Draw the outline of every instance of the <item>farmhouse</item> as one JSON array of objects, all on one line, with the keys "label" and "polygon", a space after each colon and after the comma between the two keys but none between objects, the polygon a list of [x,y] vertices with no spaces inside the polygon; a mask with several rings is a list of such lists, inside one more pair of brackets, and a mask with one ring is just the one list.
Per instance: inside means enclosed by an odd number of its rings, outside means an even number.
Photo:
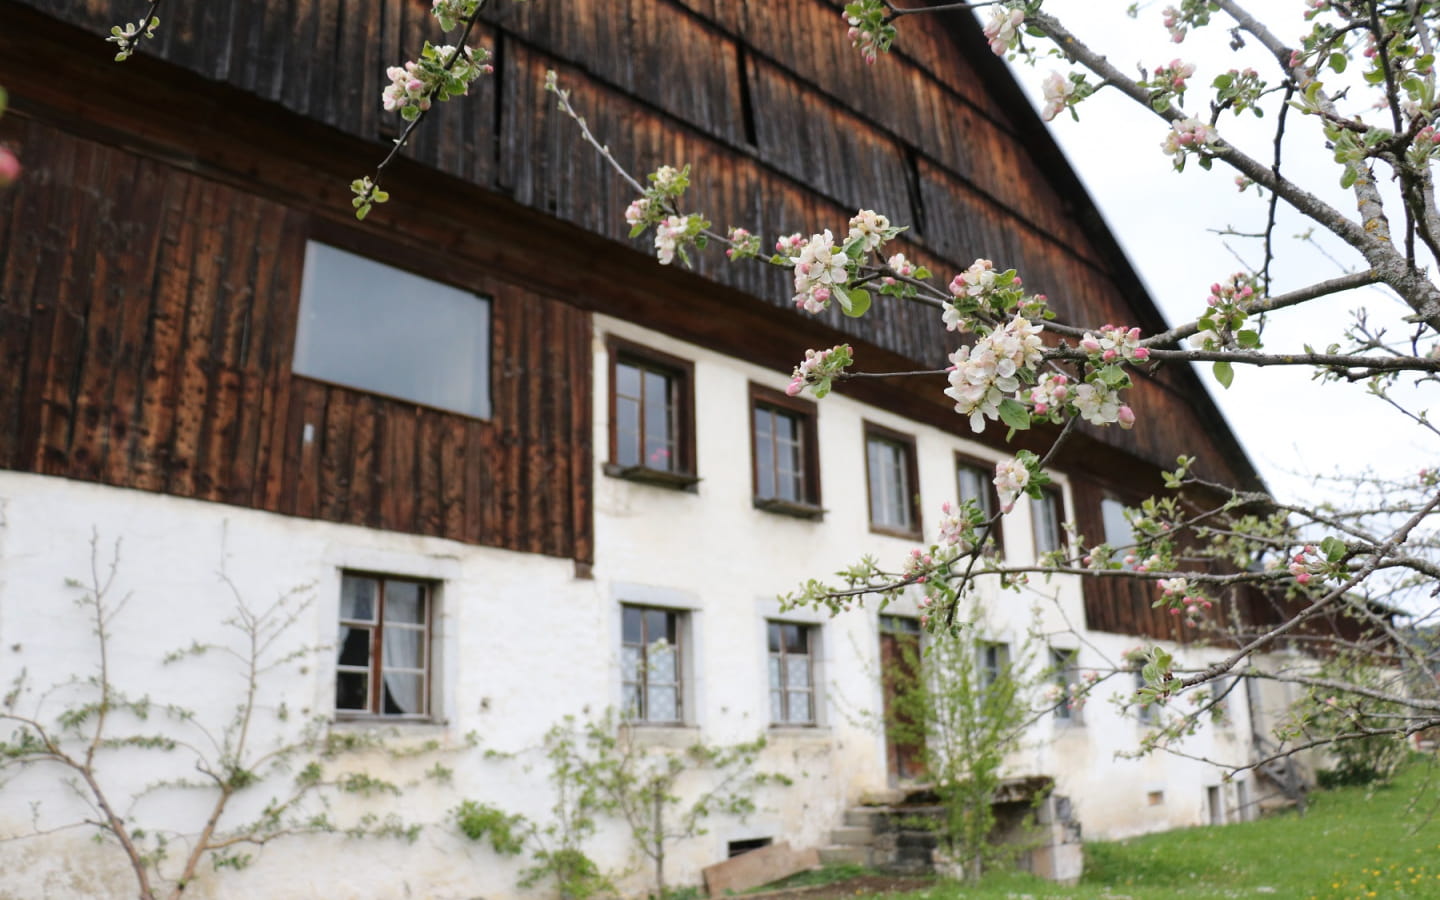
[{"label": "farmhouse", "polygon": [[[544,822],[553,802],[538,745],[562,718],[626,714],[630,740],[661,748],[767,739],[757,766],[787,778],[757,788],[750,816],[717,815],[668,854],[667,878],[683,885],[731,851],[771,841],[825,848],[852,806],[924,780],[913,749],[885,738],[886,664],[920,639],[916,598],[840,614],[782,608],[776,596],[870,554],[895,561],[932,535],[942,502],[992,501],[993,464],[1054,434],[973,433],[933,379],[856,379],[817,404],[783,392],[803,351],[848,341],[867,370],[943,367],[956,339],[930,309],[883,301],[863,320],[795,311],[787,272],[699,253],[692,268],[657,265],[648,238],[629,239],[622,211],[634,196],[542,89],[553,68],[596,134],[635,172],[688,163],[693,203],[713,220],[766,235],[838,229],[863,205],[909,226],[896,245],[947,279],[980,256],[1017,269],[1069,324],[1164,324],[1074,173],[975,23],[963,14],[905,30],[895,52],[871,67],[848,44],[836,5],[824,0],[580,0],[491,3],[471,39],[492,49],[494,73],[426,119],[385,177],[392,199],[360,223],[351,215],[349,181],[372,171],[404,124],[379,104],[385,68],[444,40],[421,0],[214,0],[165,3],[156,37],[122,65],[101,38],[146,5],[114,0],[0,0],[0,80],[11,96],[0,134],[25,161],[24,178],[0,196],[0,679],[25,679],[16,707],[51,719],[79,697],[99,657],[77,581],[108,578],[107,677],[128,695],[196,710],[196,720],[116,724],[179,736],[201,725],[220,735],[248,685],[231,656],[213,651],[166,664],[171,650],[234,640],[227,618],[289,596],[296,614],[279,640],[300,655],[258,678],[254,747],[292,740],[304,728],[429,748],[403,760],[376,750],[366,764],[406,788],[373,808],[425,826],[415,841],[302,834],[275,841],[239,872],[205,865],[186,897],[508,897],[524,864],[460,836],[448,811],[470,798]],[[1027,561],[1067,540],[1061,523],[1123,543],[1122,506],[1161,489],[1160,471],[1185,451],[1215,480],[1254,485],[1254,471],[1191,370],[1175,366],[1139,376],[1129,399],[1146,427],[1080,430],[1062,449],[1057,486],[1003,518],[996,544],[1006,560]],[[1120,709],[1135,683],[1121,676],[1083,708],[1047,712],[1012,763],[1015,776],[1051,778],[1089,837],[1243,818],[1263,786],[1175,756],[1122,757],[1150,728],[1149,711]],[[1110,668],[1139,642],[1171,641],[1188,663],[1215,659],[1139,585],[1059,577],[1015,592],[989,588],[983,650],[999,661],[1024,639],[1034,609],[1061,679]],[[0,894],[19,897],[129,896],[131,875],[119,850],[67,825],[96,815],[53,770],[34,765],[0,785],[0,836],[44,833],[0,846]],[[116,748],[103,771],[127,815],[193,835],[204,793],[155,786],[193,776],[199,736],[170,752]],[[1239,762],[1252,758],[1252,711],[1241,689],[1226,716],[1191,739],[1191,753]],[[587,852],[636,892],[650,883],[620,822],[603,819]],[[222,825],[257,815],[293,774],[274,773]],[[347,796],[332,809],[336,822],[370,808]]]}]

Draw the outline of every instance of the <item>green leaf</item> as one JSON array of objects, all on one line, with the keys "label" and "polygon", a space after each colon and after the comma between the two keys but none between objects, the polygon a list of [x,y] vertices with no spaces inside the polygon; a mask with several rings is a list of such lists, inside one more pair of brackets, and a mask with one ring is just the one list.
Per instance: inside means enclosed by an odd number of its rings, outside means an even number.
[{"label": "green leaf", "polygon": [[1332,70],[1338,74],[1344,72],[1348,63],[1348,58],[1342,53],[1336,52],[1331,54],[1329,61],[1329,65]]},{"label": "green leaf", "polygon": [[1342,189],[1348,189],[1352,187],[1357,179],[1357,172],[1355,167],[1351,166],[1347,166],[1343,171],[1340,180],[1340,185]]},{"label": "green leaf", "polygon": [[1385,74],[1382,68],[1377,67],[1365,72],[1363,76],[1366,82],[1370,84],[1379,84],[1385,80]]},{"label": "green leaf", "polygon": [[1230,363],[1226,361],[1216,361],[1212,368],[1214,376],[1224,389],[1228,389],[1232,384],[1234,375],[1232,367]]},{"label": "green leaf", "polygon": [[861,317],[869,308],[872,301],[871,293],[862,288],[847,289],[843,288],[837,288],[837,294],[843,298],[848,297],[848,305],[842,301],[842,310],[848,317]]},{"label": "green leaf", "polygon": [[1029,409],[1021,403],[1011,398],[1006,398],[1001,401],[998,410],[1000,418],[1007,426],[1017,430],[1029,430],[1031,422]]},{"label": "green leaf", "polygon": [[1236,338],[1238,343],[1242,348],[1251,349],[1258,348],[1261,344],[1260,336],[1257,331],[1247,329],[1236,332]]},{"label": "green leaf", "polygon": [[1328,561],[1333,563],[1338,562],[1342,559],[1347,551],[1345,543],[1339,539],[1332,536],[1328,536],[1320,542],[1320,549]]},{"label": "green leaf", "polygon": [[644,232],[648,226],[642,223],[634,225],[630,230],[628,236],[631,238],[635,238]]},{"label": "green leaf", "polygon": [[1218,76],[1213,80],[1212,85],[1214,88],[1222,90],[1229,87],[1233,82],[1233,76],[1228,73],[1225,73]]}]

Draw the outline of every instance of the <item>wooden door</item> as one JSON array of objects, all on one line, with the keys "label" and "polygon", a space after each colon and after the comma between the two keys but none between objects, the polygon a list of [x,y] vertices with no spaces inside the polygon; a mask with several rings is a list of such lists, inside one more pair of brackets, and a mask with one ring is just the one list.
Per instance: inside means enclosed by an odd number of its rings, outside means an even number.
[{"label": "wooden door", "polygon": [[923,739],[916,735],[896,736],[892,724],[911,727],[918,724],[895,707],[895,699],[900,692],[916,685],[920,676],[920,626],[917,620],[905,617],[881,615],[880,620],[880,658],[886,741],[886,762],[890,784],[919,780],[925,775]]}]

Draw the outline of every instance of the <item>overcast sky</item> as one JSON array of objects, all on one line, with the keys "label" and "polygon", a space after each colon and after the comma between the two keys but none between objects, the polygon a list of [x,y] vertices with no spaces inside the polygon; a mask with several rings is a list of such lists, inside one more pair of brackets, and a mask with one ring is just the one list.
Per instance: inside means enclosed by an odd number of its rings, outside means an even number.
[{"label": "overcast sky", "polygon": [[[1162,121],[1115,91],[1102,91],[1081,104],[1079,123],[1062,113],[1050,127],[1170,323],[1191,320],[1203,312],[1209,284],[1243,268],[1235,253],[1253,265],[1260,261],[1260,242],[1220,237],[1209,228],[1256,232],[1263,226],[1265,207],[1252,190],[1239,194],[1232,170],[1219,164],[1209,173],[1192,164],[1178,174],[1159,147],[1168,129]],[[1232,389],[1225,391],[1210,375],[1207,364],[1201,376],[1274,491],[1293,498],[1310,491],[1308,475],[1359,471],[1368,466],[1397,477],[1436,463],[1435,447],[1426,447],[1425,432],[1356,385],[1317,385],[1307,369],[1238,369]],[[1133,21],[1123,14],[1129,3],[1114,0],[1046,0],[1045,9],[1063,20],[1080,39],[1104,52],[1121,71],[1134,72],[1140,63],[1150,68],[1177,57],[1198,66],[1185,107],[1208,116],[1207,88],[1214,76],[1230,68],[1254,67],[1272,84],[1280,80],[1276,64],[1253,45],[1236,54],[1228,49],[1229,32],[1214,25],[1174,45],[1160,21],[1164,2],[1147,4]],[[1336,343],[1357,306],[1402,331],[1406,308],[1385,290],[1370,288],[1272,315],[1265,337],[1267,350],[1282,351]],[[1280,219],[1272,293],[1282,293],[1359,265],[1360,257],[1334,240],[1322,241],[1323,248],[1294,237],[1311,227],[1295,215]],[[1352,215],[1354,202],[1338,185],[1340,170],[1325,150],[1318,127],[1292,110],[1282,172]],[[1273,108],[1264,119],[1227,115],[1219,122],[1220,135],[1258,158],[1269,160],[1275,120]],[[1249,6],[1284,40],[1296,42],[1304,29],[1299,0],[1259,0]],[[1030,66],[1011,64],[1040,107],[1040,82],[1050,71],[1068,72],[1072,68],[1057,57]],[[1416,398],[1433,402],[1436,388],[1428,385]]]}]

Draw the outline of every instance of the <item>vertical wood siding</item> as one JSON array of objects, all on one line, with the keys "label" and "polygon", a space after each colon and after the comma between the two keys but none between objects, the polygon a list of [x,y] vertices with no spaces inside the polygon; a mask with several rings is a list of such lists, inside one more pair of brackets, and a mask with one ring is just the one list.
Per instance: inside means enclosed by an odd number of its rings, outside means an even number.
[{"label": "vertical wood siding", "polygon": [[0,233],[0,363],[14,376],[0,380],[0,466],[334,521],[587,560],[592,552],[589,530],[589,315],[551,299],[451,267],[455,282],[493,297],[493,420],[482,421],[293,376],[290,368],[308,223],[303,212],[36,123],[23,122],[19,142],[48,152],[27,155],[27,176],[12,189]]}]

